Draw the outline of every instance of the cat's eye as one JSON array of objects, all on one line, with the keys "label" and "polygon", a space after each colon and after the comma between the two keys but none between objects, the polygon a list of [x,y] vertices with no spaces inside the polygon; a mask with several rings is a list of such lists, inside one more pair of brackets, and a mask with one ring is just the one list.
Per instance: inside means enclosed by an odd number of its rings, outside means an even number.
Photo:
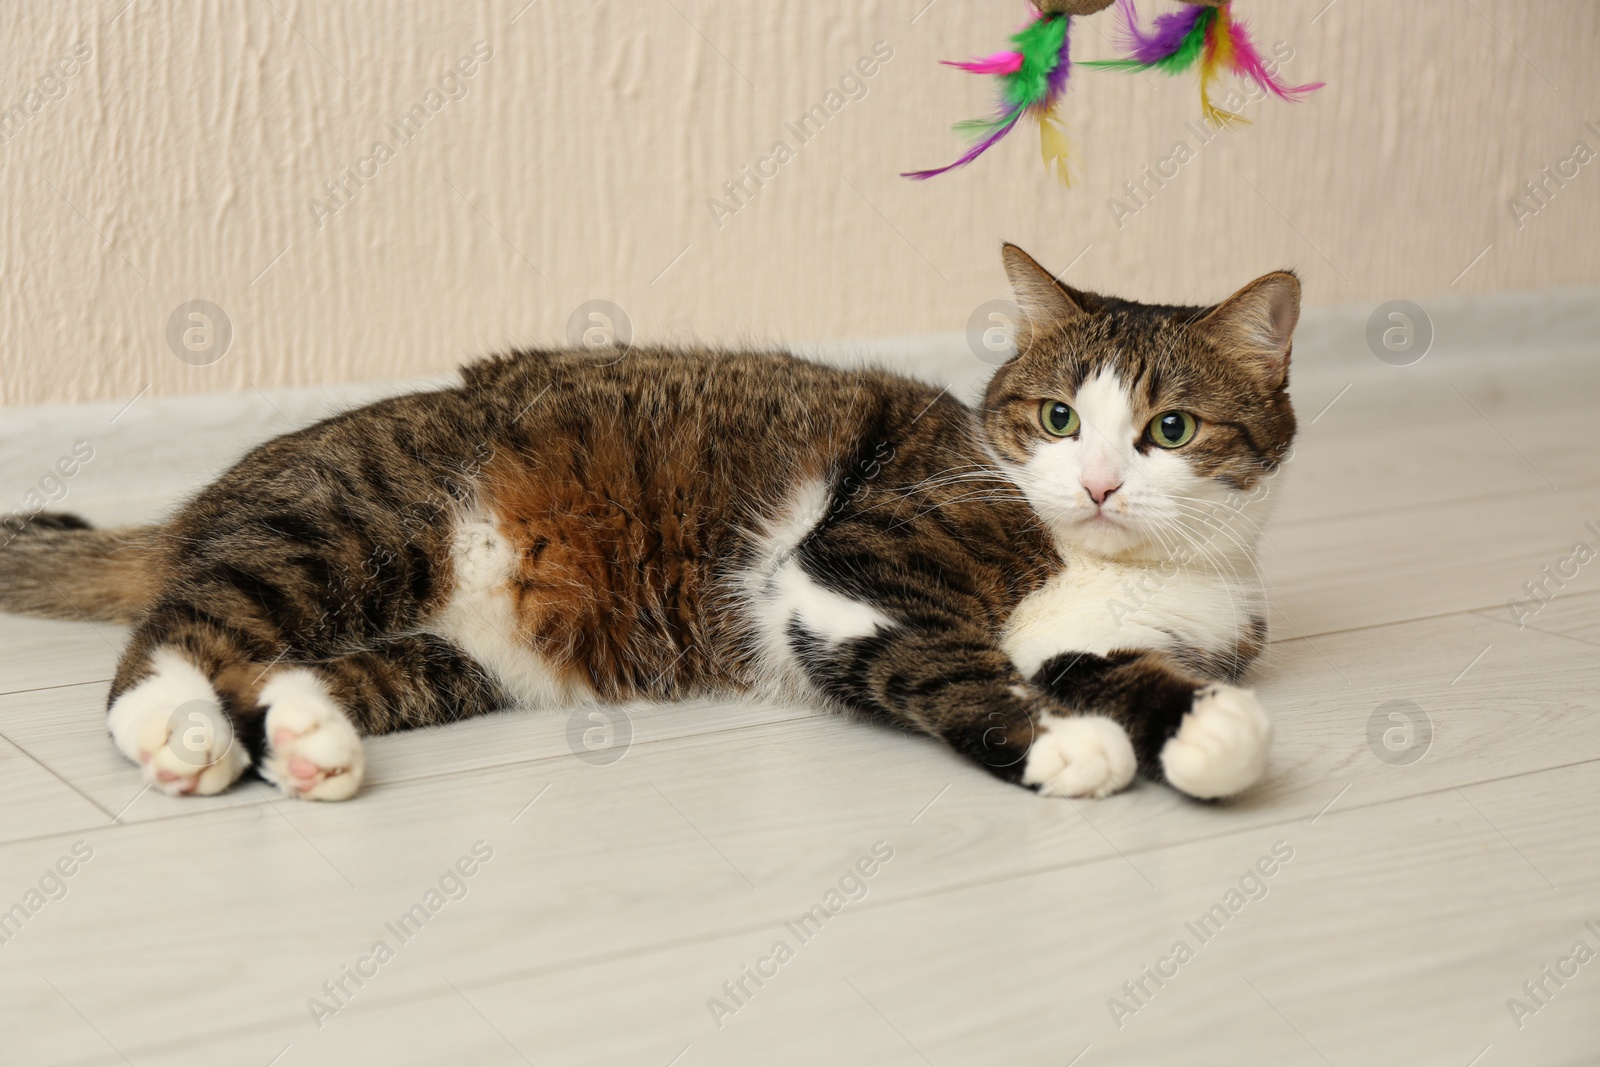
[{"label": "cat's eye", "polygon": [[1178,411],[1170,411],[1154,417],[1148,425],[1147,431],[1150,441],[1160,447],[1167,449],[1176,449],[1188,443],[1194,436],[1198,428],[1198,421],[1189,413]]},{"label": "cat's eye", "polygon": [[1075,435],[1080,430],[1080,420],[1078,414],[1071,406],[1057,400],[1045,400],[1040,409],[1040,421],[1045,430],[1053,436],[1068,437]]}]

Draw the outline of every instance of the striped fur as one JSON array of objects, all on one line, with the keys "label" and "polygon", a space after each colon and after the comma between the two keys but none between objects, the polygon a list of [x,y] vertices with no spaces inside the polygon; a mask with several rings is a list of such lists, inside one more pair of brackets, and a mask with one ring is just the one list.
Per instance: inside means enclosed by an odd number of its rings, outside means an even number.
[{"label": "striped fur", "polygon": [[[1110,372],[1141,413],[1180,406],[1201,416],[1200,434],[1174,461],[1218,494],[1249,491],[1281,464],[1295,427],[1285,388],[1293,276],[1270,275],[1217,309],[1150,306],[1070,291],[1009,245],[1006,262],[1028,316],[1020,354],[997,372],[977,410],[926,384],[879,371],[833,369],[780,353],[634,350],[624,358],[581,351],[521,351],[468,366],[455,387],[382,401],[273,440],[254,450],[159,527],[101,533],[65,517],[39,518],[0,555],[0,606],[9,611],[131,620],[134,632],[108,695],[114,719],[124,694],[154,715],[160,657],[177,656],[207,680],[252,763],[296,794],[334,799],[354,793],[363,764],[339,731],[371,735],[453,720],[506,706],[802,690],[821,705],[932,735],[999,777],[1049,791],[1101,796],[1126,782],[1121,748],[1153,779],[1211,680],[1236,681],[1265,641],[1260,617],[1231,617],[1191,643],[1162,625],[1158,601],[1131,644],[1047,649],[1024,672],[1004,647],[1009,624],[1030,596],[1071,634],[1068,616],[1105,609],[1055,592],[1086,548],[1032,500],[1022,470],[1054,442],[1037,421],[1041,399],[1071,397],[1094,373]],[[217,775],[192,777],[150,747],[172,742],[153,725],[128,750],[168,792],[211,791]],[[1148,545],[1096,561],[1149,568],[1161,562]],[[1080,744],[1100,745],[1107,771],[1093,779]],[[1074,732],[1060,721],[1094,715],[1114,726]],[[1249,558],[1258,528],[1239,534]]]}]

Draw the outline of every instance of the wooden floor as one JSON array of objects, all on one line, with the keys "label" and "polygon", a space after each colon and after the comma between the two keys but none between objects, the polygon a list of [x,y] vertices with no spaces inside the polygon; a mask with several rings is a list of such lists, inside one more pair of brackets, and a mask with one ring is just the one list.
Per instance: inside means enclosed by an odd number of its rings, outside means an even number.
[{"label": "wooden floor", "polygon": [[[1600,953],[1600,568],[1589,562],[1522,626],[1507,605],[1583,541],[1600,549],[1600,294],[1570,293],[1436,307],[1434,351],[1413,367],[1386,366],[1365,348],[1366,309],[1309,315],[1295,353],[1294,395],[1303,428],[1267,553],[1275,640],[1255,682],[1279,725],[1268,781],[1231,804],[1200,805],[1148,784],[1102,802],[1049,801],[987,779],[933,744],[787,707],[629,707],[631,746],[609,765],[575,757],[565,716],[525,711],[369,742],[370,784],[354,802],[322,805],[279,800],[256,784],[217,798],[176,800],[149,792],[104,736],[102,703],[122,633],[115,626],[0,619],[0,909],[23,904],[0,946],[0,1065],[352,1064],[925,1065],[1589,1065],[1600,1063],[1600,961],[1568,962],[1577,941]],[[255,442],[372,391],[342,388],[7,411],[0,418],[0,505],[9,510],[80,439],[95,453],[66,487],[64,505],[106,523],[152,517]],[[880,355],[971,388],[986,368],[954,341],[887,346]]]}]

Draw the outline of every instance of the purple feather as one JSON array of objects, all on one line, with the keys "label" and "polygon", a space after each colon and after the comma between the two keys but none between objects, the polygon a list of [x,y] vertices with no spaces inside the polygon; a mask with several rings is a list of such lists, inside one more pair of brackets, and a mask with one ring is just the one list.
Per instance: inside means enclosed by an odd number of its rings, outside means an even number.
[{"label": "purple feather", "polygon": [[1024,108],[1018,108],[1012,112],[1002,124],[992,133],[974,145],[953,163],[939,168],[909,172],[903,172],[900,176],[923,181],[966,165],[974,160],[1013,129],[1023,113]]},{"label": "purple feather", "polygon": [[1158,15],[1149,31],[1141,29],[1133,0],[1118,0],[1119,10],[1126,31],[1122,45],[1128,56],[1142,64],[1153,64],[1177,52],[1185,37],[1194,30],[1196,23],[1208,12],[1205,7],[1198,5],[1186,5],[1183,11]]}]

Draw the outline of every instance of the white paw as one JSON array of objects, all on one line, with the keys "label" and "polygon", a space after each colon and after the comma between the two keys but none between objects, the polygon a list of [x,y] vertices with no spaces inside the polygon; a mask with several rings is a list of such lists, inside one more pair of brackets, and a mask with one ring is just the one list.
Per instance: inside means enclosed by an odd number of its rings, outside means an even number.
[{"label": "white paw", "polygon": [[1251,690],[1217,683],[1198,690],[1189,713],[1184,718],[1178,733],[1166,742],[1160,757],[1168,782],[1184,793],[1201,798],[1215,798],[1233,795],[1258,782],[1265,770],[1272,733],[1271,721]]},{"label": "white paw", "polygon": [[1029,748],[1022,781],[1026,785],[1037,785],[1040,794],[1046,796],[1103,798],[1127,786],[1134,776],[1136,760],[1128,734],[1119,724],[1100,716],[1076,716],[1061,718],[1046,715],[1040,721],[1037,734]]},{"label": "white paw", "polygon": [[357,792],[364,774],[364,755],[359,734],[319,677],[307,670],[288,669],[276,673],[262,689],[257,702],[267,708],[264,726],[267,750],[261,769],[262,776],[280,787],[286,795],[318,800],[345,800]]},{"label": "white paw", "polygon": [[147,782],[167,795],[218,794],[235,781],[250,764],[249,754],[236,740],[232,726],[206,676],[173,650],[159,649],[151,657],[151,675],[118,697],[108,711],[108,728],[118,749],[141,767]]}]

